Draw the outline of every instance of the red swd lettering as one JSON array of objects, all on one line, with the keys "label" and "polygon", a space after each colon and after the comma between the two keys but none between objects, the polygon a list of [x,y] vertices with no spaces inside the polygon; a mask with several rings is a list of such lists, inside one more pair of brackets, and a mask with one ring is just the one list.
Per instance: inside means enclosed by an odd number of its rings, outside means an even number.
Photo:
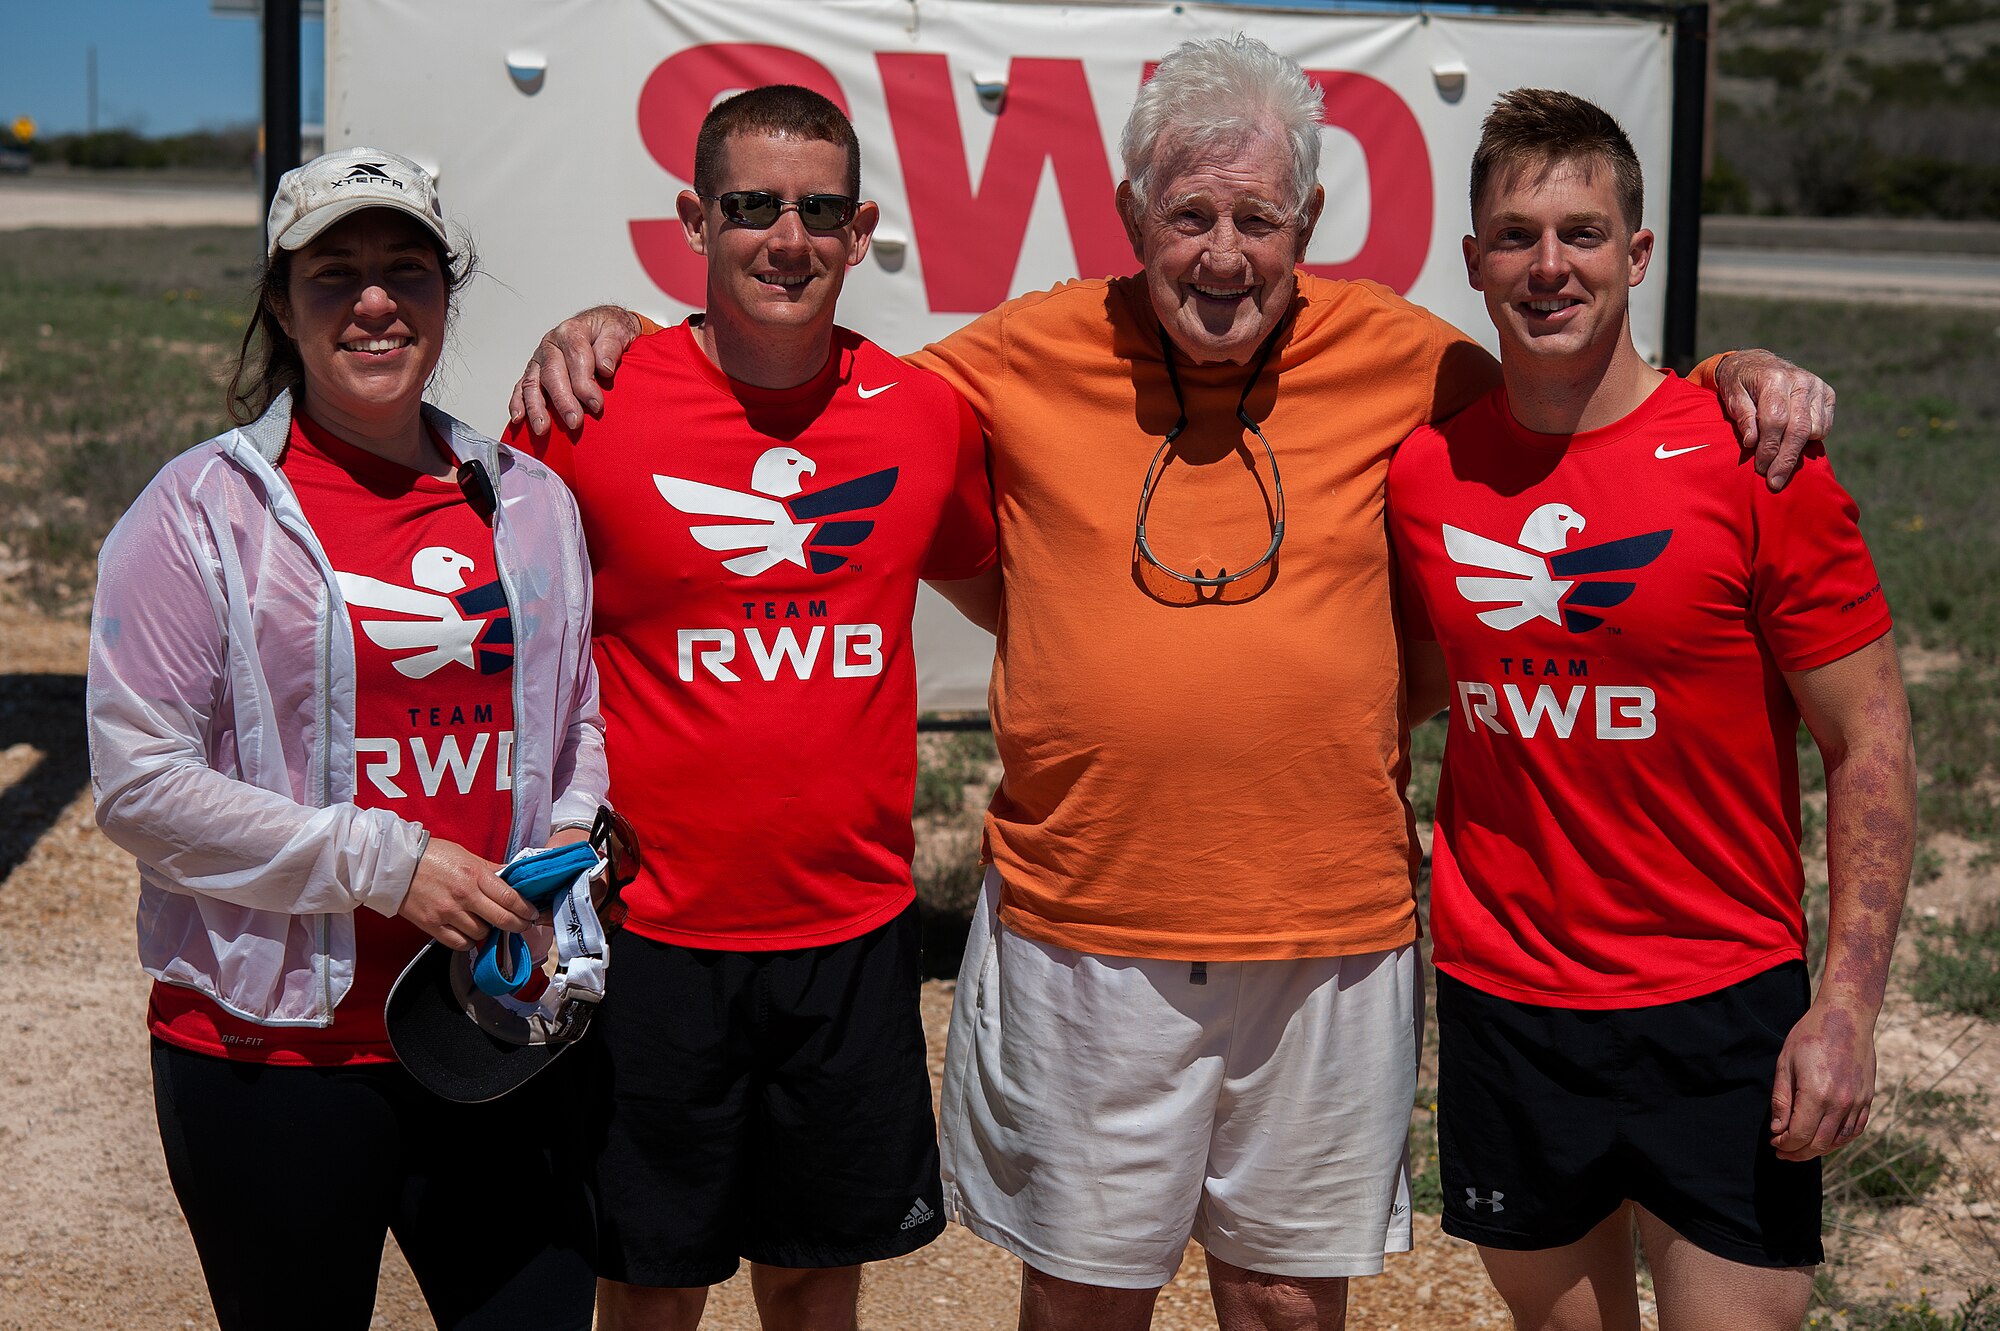
[{"label": "red swd lettering", "polygon": [[[1011,60],[1006,102],[997,118],[980,184],[973,187],[945,55],[878,53],[887,108],[905,174],[913,232],[923,259],[929,309],[937,313],[981,313],[1009,297],[1044,161],[1052,164],[1080,275],[1117,276],[1137,267],[1114,206],[1114,182],[1081,61],[1024,57]],[[1367,162],[1371,204],[1367,235],[1358,253],[1344,264],[1303,264],[1305,271],[1331,278],[1371,277],[1400,292],[1414,285],[1428,254],[1433,226],[1434,189],[1427,145],[1415,116],[1394,89],[1365,73],[1319,70],[1307,74],[1324,91],[1326,122],[1355,136]],[[657,164],[679,180],[692,181],[694,141],[702,119],[721,93],[780,81],[818,90],[847,111],[845,95],[832,72],[816,59],[789,48],[755,43],[717,43],[687,48],[659,63],[638,98],[638,125],[643,143]],[[651,280],[672,299],[698,308],[706,303],[706,263],[687,247],[678,217],[629,222],[635,252]],[[964,244],[968,219],[979,219],[981,244]]]},{"label": "red swd lettering", "polygon": [[[846,98],[834,75],[818,60],[790,48],[752,43],[716,43],[687,48],[662,61],[645,82],[638,103],[638,129],[648,152],[661,167],[681,181],[692,183],[694,150],[699,126],[719,94],[774,83],[796,84],[818,91],[848,113]],[[706,261],[689,249],[678,217],[631,220],[630,233],[636,254],[651,280],[672,299],[699,309],[706,304]]]},{"label": "red swd lettering", "polygon": [[1342,279],[1371,278],[1403,294],[1414,284],[1428,255],[1433,227],[1434,187],[1430,159],[1421,127],[1406,103],[1391,87],[1372,77],[1357,72],[1313,70],[1306,73],[1323,91],[1326,124],[1349,131],[1360,143],[1367,165],[1370,205],[1369,227],[1360,250],[1345,264],[1302,264],[1304,270],[1317,276]]},{"label": "red swd lettering", "polygon": [[904,174],[915,241],[922,258],[929,308],[934,313],[982,313],[1009,297],[1044,162],[1053,166],[1079,274],[1091,277],[1121,275],[1137,267],[1115,207],[1114,182],[1081,60],[1021,57],[1010,62],[1007,90],[976,192],[972,184],[946,56],[940,54],[878,53],[886,104]]}]

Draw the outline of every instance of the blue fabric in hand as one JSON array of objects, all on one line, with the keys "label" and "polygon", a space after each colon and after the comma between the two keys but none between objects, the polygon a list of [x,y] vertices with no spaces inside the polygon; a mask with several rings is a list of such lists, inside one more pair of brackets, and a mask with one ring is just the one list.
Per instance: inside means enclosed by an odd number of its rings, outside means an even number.
[{"label": "blue fabric in hand", "polygon": [[[499,873],[532,907],[544,908],[573,885],[577,877],[595,866],[599,857],[587,842],[579,842],[526,854],[503,866]],[[533,964],[521,935],[494,929],[478,946],[473,965],[473,980],[480,990],[496,998],[514,995],[526,984]]]},{"label": "blue fabric in hand", "polygon": [[543,907],[573,884],[578,875],[595,866],[598,858],[596,851],[586,842],[577,842],[563,846],[548,848],[520,857],[501,869],[501,876],[532,905]]}]

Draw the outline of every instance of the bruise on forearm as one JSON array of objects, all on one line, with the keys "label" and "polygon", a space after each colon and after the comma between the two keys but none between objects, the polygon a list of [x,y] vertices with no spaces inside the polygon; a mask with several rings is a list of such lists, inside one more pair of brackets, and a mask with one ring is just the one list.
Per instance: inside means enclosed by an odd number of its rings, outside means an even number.
[{"label": "bruise on forearm", "polygon": [[1875,1012],[1880,1006],[1907,887],[1914,847],[1915,771],[1907,702],[1893,648],[1886,639],[1852,659],[1837,702],[1839,745],[1827,752],[1829,914],[1827,962],[1821,986]]}]

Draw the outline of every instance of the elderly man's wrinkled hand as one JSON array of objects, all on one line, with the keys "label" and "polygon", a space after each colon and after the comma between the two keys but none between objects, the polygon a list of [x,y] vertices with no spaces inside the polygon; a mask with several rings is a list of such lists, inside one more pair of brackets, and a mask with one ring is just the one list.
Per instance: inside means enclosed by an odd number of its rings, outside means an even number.
[{"label": "elderly man's wrinkled hand", "polygon": [[1833,426],[1836,393],[1824,380],[1768,351],[1753,350],[1728,354],[1716,369],[1716,386],[1722,408],[1733,425],[1744,449],[1755,449],[1755,467],[1773,491],[1782,489],[1800,464],[1808,442],[1825,439]]},{"label": "elderly man's wrinkled hand", "polygon": [[572,432],[581,426],[584,414],[601,415],[603,408],[602,386],[610,384],[621,357],[641,332],[637,316],[622,307],[605,305],[581,311],[545,334],[510,396],[509,413],[511,422],[526,421],[530,433],[545,436],[558,418]]}]

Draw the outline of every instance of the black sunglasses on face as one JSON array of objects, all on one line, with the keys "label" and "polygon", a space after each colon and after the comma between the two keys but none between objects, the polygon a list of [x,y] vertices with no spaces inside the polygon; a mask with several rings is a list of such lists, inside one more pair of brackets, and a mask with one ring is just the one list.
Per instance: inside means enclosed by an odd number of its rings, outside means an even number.
[{"label": "black sunglasses on face", "polygon": [[717,203],[728,220],[737,225],[760,230],[772,227],[787,207],[797,210],[802,223],[808,231],[824,233],[838,230],[852,220],[857,207],[856,199],[840,194],[810,194],[795,200],[785,200],[770,190],[727,191],[717,196],[701,196],[706,200]]}]

